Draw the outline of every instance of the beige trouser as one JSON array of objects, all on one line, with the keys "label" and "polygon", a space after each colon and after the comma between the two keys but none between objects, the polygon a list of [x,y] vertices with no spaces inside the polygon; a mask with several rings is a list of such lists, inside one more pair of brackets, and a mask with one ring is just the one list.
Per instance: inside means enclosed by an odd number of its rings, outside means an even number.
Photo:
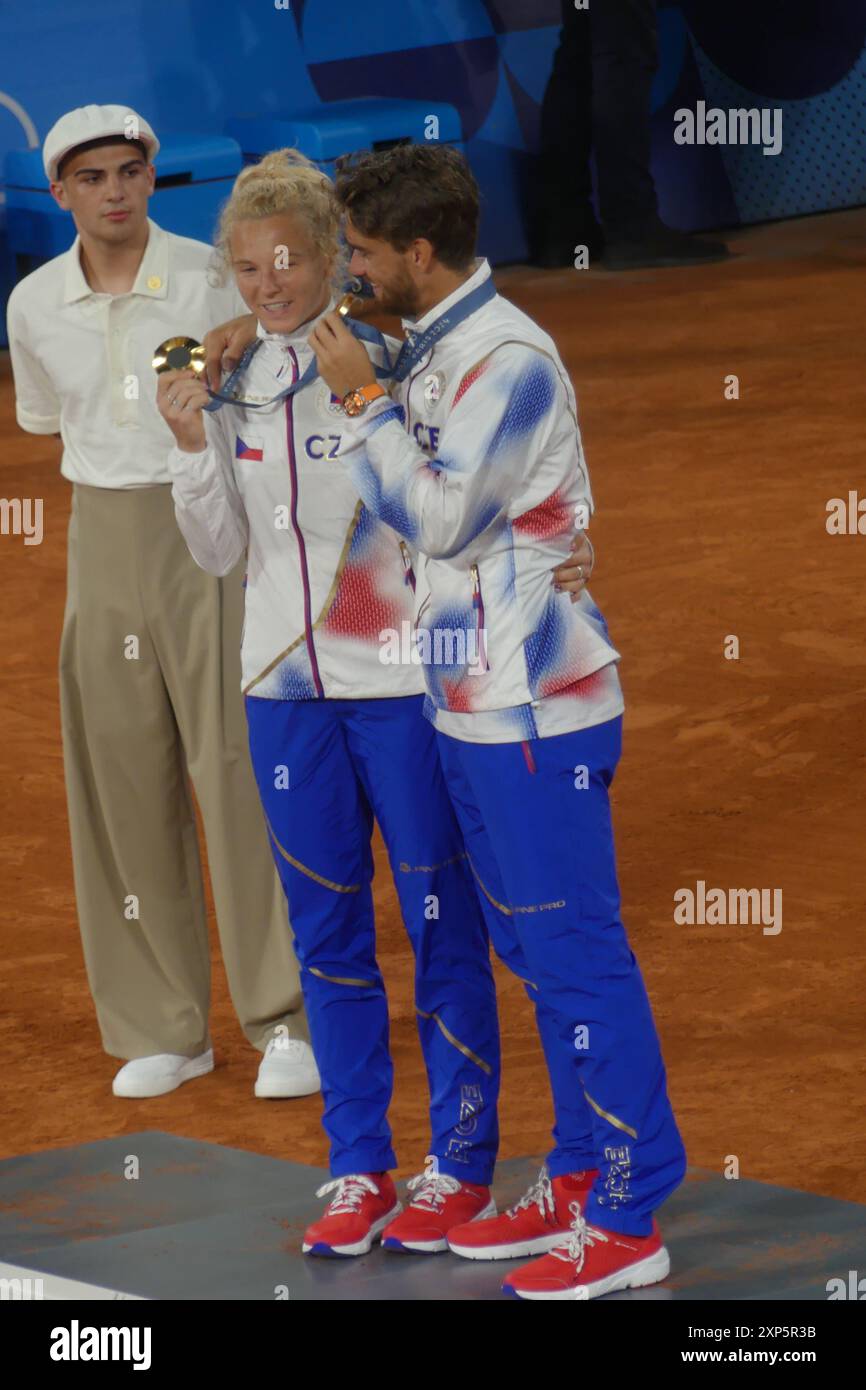
[{"label": "beige trouser", "polygon": [[279,1023],[291,1037],[308,1037],[285,901],[272,860],[248,751],[239,659],[243,608],[242,567],[223,581],[206,574],[193,561],[176,524],[170,486],[115,490],[74,485],[68,549],[68,593],[60,655],[61,717],[76,896],[86,965],[106,1052],[127,1059],[165,1052],[194,1057],[209,1046],[210,959],[205,907],[190,778],[202,813],[221,945],[232,998],[247,1039],[261,1051]]}]

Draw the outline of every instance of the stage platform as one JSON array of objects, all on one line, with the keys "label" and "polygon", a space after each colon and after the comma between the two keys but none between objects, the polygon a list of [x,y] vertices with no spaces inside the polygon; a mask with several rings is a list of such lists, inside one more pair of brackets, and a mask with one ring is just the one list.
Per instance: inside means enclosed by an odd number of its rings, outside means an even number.
[{"label": "stage platform", "polygon": [[[0,1277],[42,1277],[44,1298],[136,1298],[170,1300],[496,1300],[502,1275],[517,1262],[471,1262],[445,1255],[412,1257],[374,1249],[367,1257],[345,1260],[306,1258],[299,1251],[304,1226],[322,1210],[314,1189],[329,1178],[325,1170],[155,1131],[3,1160],[0,1169]],[[866,1206],[745,1179],[729,1180],[705,1170],[694,1169],[663,1211],[663,1227],[673,1272],[663,1284],[609,1298],[651,1300],[827,1300],[827,1281],[866,1267]],[[541,1164],[538,1156],[501,1162],[494,1190],[501,1210],[523,1192]]]}]

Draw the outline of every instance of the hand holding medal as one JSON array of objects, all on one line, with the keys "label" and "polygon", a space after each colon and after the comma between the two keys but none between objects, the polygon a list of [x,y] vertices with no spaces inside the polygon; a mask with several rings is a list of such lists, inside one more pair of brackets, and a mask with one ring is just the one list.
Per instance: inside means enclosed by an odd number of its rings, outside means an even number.
[{"label": "hand holding medal", "polygon": [[315,355],[319,374],[335,394],[342,400],[351,392],[376,382],[376,371],[361,340],[352,333],[346,325],[339,308],[319,319],[309,338],[309,344]]},{"label": "hand holding medal", "polygon": [[204,371],[205,363],[204,347],[191,337],[178,336],[166,340],[156,349],[152,362],[153,369],[159,374],[172,370],[179,371],[189,369],[200,375]]},{"label": "hand holding medal", "polygon": [[[218,410],[223,403],[236,403],[255,410],[265,408],[303,388],[321,374],[315,356],[300,378],[279,392],[270,400],[244,401],[243,380],[251,360],[262,341],[256,334],[256,318],[250,313],[209,332],[204,347],[192,338],[179,336],[168,339],[156,349],[152,364],[160,379],[157,398],[159,408],[182,448],[195,452],[204,447],[203,421],[200,436],[196,426],[190,425],[190,415]],[[378,330],[348,319],[354,301],[365,297],[363,283],[355,278],[328,317],[335,322],[328,337],[332,343],[335,336],[345,337],[359,350],[357,359],[365,384],[379,376],[389,376],[389,366],[374,369],[366,352],[355,339],[362,339],[384,345],[384,340]],[[167,386],[176,384],[180,375],[188,383],[193,376],[202,391],[190,391],[179,388],[167,395]],[[219,387],[220,366],[229,366],[225,357],[231,347],[232,365],[227,380]],[[352,332],[345,325],[352,322]]]},{"label": "hand holding medal", "polygon": [[206,436],[201,413],[211,397],[203,378],[204,364],[204,349],[192,338],[172,338],[160,345],[153,358],[153,366],[158,375],[157,407],[171,430],[180,449],[185,452],[201,452],[206,446]]}]

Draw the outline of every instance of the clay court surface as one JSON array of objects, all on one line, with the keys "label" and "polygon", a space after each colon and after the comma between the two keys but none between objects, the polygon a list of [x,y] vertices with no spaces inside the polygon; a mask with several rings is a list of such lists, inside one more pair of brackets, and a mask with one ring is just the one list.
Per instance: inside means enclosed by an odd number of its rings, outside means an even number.
[{"label": "clay court surface", "polygon": [[[738,232],[730,238],[738,258],[721,266],[637,273],[500,271],[498,286],[554,335],[574,380],[598,512],[590,530],[599,556],[592,587],[620,651],[627,705],[625,753],[613,790],[626,924],[649,985],[668,1066],[670,1090],[692,1164],[718,1172],[736,1154],[742,1177],[862,1201],[866,1031],[864,741],[866,717],[866,536],[827,535],[826,502],[854,490],[865,498],[863,330],[866,283],[866,210]],[[1,496],[44,499],[44,543],[25,547],[22,536],[0,535],[0,933],[0,1158],[144,1130],[161,1130],[318,1165],[327,1163],[318,1098],[283,1103],[253,1100],[257,1056],[239,1033],[215,945],[212,1025],[217,1071],[163,1098],[142,1102],[114,1100],[109,1085],[119,1063],[104,1054],[90,1003],[75,918],[60,744],[56,665],[63,610],[69,486],[59,475],[59,442],[24,435],[15,426],[9,354],[0,355]],[[397,1077],[392,1118],[403,1175],[421,1168],[426,1149],[425,1082],[415,1031],[408,954],[381,846],[376,879],[380,961],[389,987]],[[497,968],[503,1038],[502,1155],[543,1152],[551,1120],[544,1070],[528,1003],[518,982]],[[783,930],[766,936],[759,925],[675,925],[674,893],[700,880],[709,887],[783,890]],[[740,400],[724,399],[724,378],[739,376]],[[739,638],[739,661],[723,657],[728,635]]]}]

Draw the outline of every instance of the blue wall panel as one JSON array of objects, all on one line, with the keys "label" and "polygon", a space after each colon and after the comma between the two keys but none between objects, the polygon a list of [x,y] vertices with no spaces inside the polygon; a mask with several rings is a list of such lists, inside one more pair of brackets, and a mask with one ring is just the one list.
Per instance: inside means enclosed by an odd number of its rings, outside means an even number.
[{"label": "blue wall panel", "polygon": [[[7,4],[0,11],[0,155],[41,141],[53,121],[68,108],[88,102],[126,102],[140,109],[160,133],[220,134],[232,118],[289,115],[345,98],[373,96],[453,103],[460,115],[464,140],[486,200],[481,247],[499,261],[525,255],[525,182],[538,134],[539,107],[558,37],[559,0],[322,0],[229,0],[43,0],[37,5]],[[866,0],[683,0],[675,5],[659,0],[660,68],[653,89],[653,163],[664,217],[687,230],[788,215],[866,202]],[[772,159],[754,147],[677,146],[673,140],[674,112],[701,99],[720,106],[780,105],[784,114],[784,152]]]}]

